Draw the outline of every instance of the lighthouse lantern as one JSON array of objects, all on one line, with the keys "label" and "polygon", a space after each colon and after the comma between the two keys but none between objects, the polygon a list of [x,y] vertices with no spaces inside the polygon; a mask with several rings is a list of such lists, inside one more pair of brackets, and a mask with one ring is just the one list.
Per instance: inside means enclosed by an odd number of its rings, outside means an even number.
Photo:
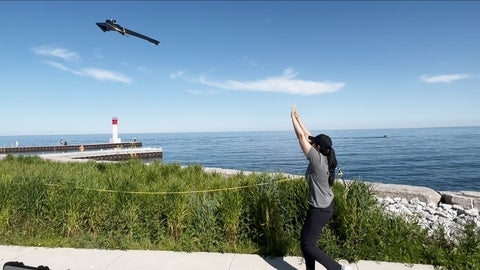
[{"label": "lighthouse lantern", "polygon": [[118,119],[117,117],[113,117],[112,120],[112,138],[110,138],[110,143],[121,143],[121,139],[118,136]]}]

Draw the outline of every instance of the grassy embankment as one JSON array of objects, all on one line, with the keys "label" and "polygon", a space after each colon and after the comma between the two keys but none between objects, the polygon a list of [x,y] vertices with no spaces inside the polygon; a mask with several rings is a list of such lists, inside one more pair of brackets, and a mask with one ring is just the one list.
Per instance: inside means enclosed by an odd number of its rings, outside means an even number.
[{"label": "grassy embankment", "polygon": [[[164,164],[156,162],[150,165],[134,160],[123,163],[61,163],[43,160],[37,157],[8,157],[0,161],[0,244],[58,247],[121,249],[146,249],[249,253],[274,256],[292,255],[301,256],[299,245],[300,231],[307,207],[306,199],[307,187],[303,179],[288,179],[281,175],[258,174],[250,175],[239,174],[227,177],[214,173],[205,173],[200,165],[183,168],[176,164]],[[449,269],[480,269],[480,233],[471,227],[466,230],[465,237],[455,244],[445,238],[442,231],[438,231],[431,237],[417,224],[408,223],[401,218],[393,218],[385,215],[373,196],[371,186],[357,180],[346,187],[338,183],[334,186],[336,210],[318,245],[334,257],[352,260],[372,260],[431,264]]]}]

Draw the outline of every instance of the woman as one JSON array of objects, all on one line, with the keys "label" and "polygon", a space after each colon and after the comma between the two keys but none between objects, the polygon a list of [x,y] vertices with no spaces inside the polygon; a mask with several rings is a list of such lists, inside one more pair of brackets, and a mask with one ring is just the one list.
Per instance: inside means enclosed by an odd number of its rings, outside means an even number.
[{"label": "woman", "polygon": [[291,116],[294,129],[301,148],[309,162],[306,172],[306,178],[309,188],[309,194],[308,198],[309,208],[301,233],[301,248],[305,261],[307,270],[314,270],[316,260],[328,270],[350,269],[345,265],[341,265],[330,257],[317,246],[317,242],[323,229],[332,216],[334,209],[334,196],[332,188],[335,178],[335,171],[337,164],[335,152],[332,146],[332,142],[329,136],[322,134],[313,137],[302,121],[299,115],[295,105],[294,105],[291,112]]}]

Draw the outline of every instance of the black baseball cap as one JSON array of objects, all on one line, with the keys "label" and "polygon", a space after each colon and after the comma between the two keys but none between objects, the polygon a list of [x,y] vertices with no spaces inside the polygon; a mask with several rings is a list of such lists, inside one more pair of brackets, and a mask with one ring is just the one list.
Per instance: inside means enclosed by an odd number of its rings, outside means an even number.
[{"label": "black baseball cap", "polygon": [[324,148],[328,149],[332,147],[332,142],[331,138],[327,135],[324,134],[320,134],[314,137],[309,135],[309,139],[311,142],[321,146],[323,148]]}]

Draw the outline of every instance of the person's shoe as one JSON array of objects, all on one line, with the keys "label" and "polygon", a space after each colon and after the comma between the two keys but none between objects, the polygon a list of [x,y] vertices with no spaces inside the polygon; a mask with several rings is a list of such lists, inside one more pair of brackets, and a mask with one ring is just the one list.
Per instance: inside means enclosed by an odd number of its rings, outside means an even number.
[{"label": "person's shoe", "polygon": [[353,270],[350,266],[346,265],[341,265],[341,270]]}]

